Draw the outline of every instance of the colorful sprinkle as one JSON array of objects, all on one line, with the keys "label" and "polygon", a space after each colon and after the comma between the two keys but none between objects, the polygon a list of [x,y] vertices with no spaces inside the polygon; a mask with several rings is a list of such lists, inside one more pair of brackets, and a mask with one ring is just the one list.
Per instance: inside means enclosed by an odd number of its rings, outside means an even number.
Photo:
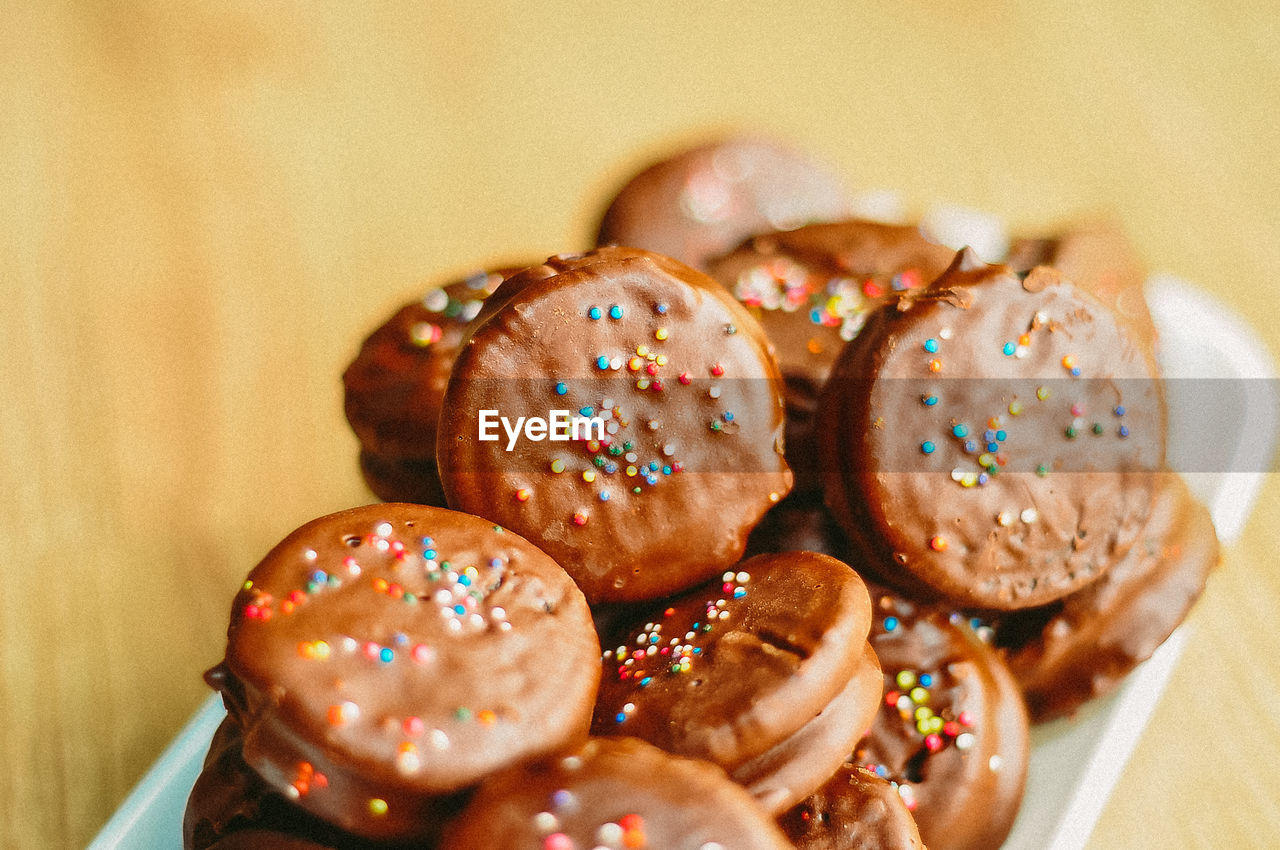
[{"label": "colorful sprinkle", "polygon": [[925,454],[932,454],[935,450],[935,444],[931,441],[927,440],[921,443],[921,451]]},{"label": "colorful sprinkle", "polygon": [[619,305],[616,304],[610,307],[609,314],[610,318],[614,320],[618,320],[622,318],[624,314],[623,308]]},{"label": "colorful sprinkle", "polygon": [[603,314],[599,307],[593,305],[587,312],[588,318],[594,321],[599,320]]}]

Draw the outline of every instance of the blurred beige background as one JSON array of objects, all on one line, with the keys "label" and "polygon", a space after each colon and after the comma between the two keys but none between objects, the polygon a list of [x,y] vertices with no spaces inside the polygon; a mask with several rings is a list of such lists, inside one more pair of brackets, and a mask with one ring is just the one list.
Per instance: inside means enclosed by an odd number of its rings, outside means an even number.
[{"label": "blurred beige background", "polygon": [[[1270,2],[1177,0],[872,3],[617,2],[219,3],[53,0],[3,4],[0,92],[0,536],[8,553],[0,570],[0,847],[83,847],[207,694],[199,674],[220,657],[229,601],[242,576],[279,537],[310,517],[367,500],[341,409],[340,374],[365,334],[427,282],[484,264],[586,247],[602,203],[631,168],[710,131],[743,128],[770,133],[836,165],[856,188],[899,190],[913,211],[936,201],[978,206],[1031,230],[1098,208],[1118,214],[1151,266],[1195,281],[1244,314],[1279,351],[1280,260],[1280,25]],[[1252,521],[1195,613],[1191,644],[1094,837],[1094,847],[1254,847],[1279,843],[1280,640],[1275,633],[1280,581],[1274,570],[1280,487],[1272,476]]]}]

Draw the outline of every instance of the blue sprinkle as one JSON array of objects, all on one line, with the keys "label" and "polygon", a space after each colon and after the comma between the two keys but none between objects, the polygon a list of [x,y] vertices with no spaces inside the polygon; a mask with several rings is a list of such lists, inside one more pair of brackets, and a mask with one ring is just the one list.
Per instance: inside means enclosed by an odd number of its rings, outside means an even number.
[{"label": "blue sprinkle", "polygon": [[927,406],[935,406],[938,402],[938,397],[931,395],[924,398],[923,403]]},{"label": "blue sprinkle", "polygon": [[593,306],[588,310],[587,315],[592,321],[599,320],[602,316],[602,312],[599,307]]},{"label": "blue sprinkle", "polygon": [[566,383],[562,382],[558,382],[555,386],[555,392],[559,395],[564,395],[568,392],[568,387]]},{"label": "blue sprinkle", "polygon": [[398,632],[394,635],[393,639],[396,644],[400,646],[408,645],[409,641],[408,635],[402,632]]},{"label": "blue sprinkle", "polygon": [[673,472],[673,468],[668,465],[662,467],[662,471],[664,475],[671,475]]},{"label": "blue sprinkle", "polygon": [[469,576],[465,575],[461,575],[458,579],[458,583],[463,586],[466,587],[471,585],[471,580]]},{"label": "blue sprinkle", "polygon": [[978,485],[985,485],[989,481],[989,477],[988,473],[984,472],[979,474],[977,481]]},{"label": "blue sprinkle", "polygon": [[886,617],[883,622],[883,625],[886,632],[891,632],[897,629],[900,621],[895,617]]},{"label": "blue sprinkle", "polygon": [[986,446],[987,452],[997,452],[999,449],[999,444],[995,442],[989,442]]},{"label": "blue sprinkle", "polygon": [[327,578],[327,574],[322,570],[317,570],[312,573],[311,580],[317,583],[324,583]]},{"label": "blue sprinkle", "polygon": [[623,318],[623,308],[618,305],[612,305],[609,311],[610,317],[615,320]]},{"label": "blue sprinkle", "polygon": [[649,467],[650,471],[657,471],[660,467],[659,463],[655,460],[650,462]]},{"label": "blue sprinkle", "polygon": [[812,323],[817,324],[821,324],[823,318],[822,313],[819,309],[815,309],[811,310],[809,316]]},{"label": "blue sprinkle", "polygon": [[1074,367],[1070,370],[1070,374],[1074,377],[1078,377],[1081,375],[1081,371],[1079,367]]},{"label": "blue sprinkle", "polygon": [[985,441],[990,442],[996,439],[995,432],[989,429],[984,431],[983,438]]},{"label": "blue sprinkle", "polygon": [[1127,437],[1129,434],[1129,430],[1127,426],[1122,425],[1119,429],[1119,437]]},{"label": "blue sprinkle", "polygon": [[904,291],[907,287],[900,274],[895,274],[891,280],[891,288],[895,291]]},{"label": "blue sprinkle", "polygon": [[490,567],[494,568],[498,568],[502,566],[502,561],[498,558],[492,558],[489,563]]},{"label": "blue sprinkle", "polygon": [[458,604],[453,606],[453,610],[456,614],[461,615],[465,614],[466,610],[464,605]]},{"label": "blue sprinkle", "polygon": [[430,537],[422,537],[422,544],[427,547],[431,547],[433,544],[433,539]]},{"label": "blue sprinkle", "polygon": [[587,406],[580,409],[579,412],[582,416],[589,417],[594,414],[594,408],[590,406]]},{"label": "blue sprinkle", "polygon": [[975,442],[971,440],[966,440],[964,444],[964,450],[969,453],[973,453],[977,451],[977,446]]},{"label": "blue sprinkle", "polygon": [[966,437],[969,433],[966,425],[962,424],[956,424],[952,430],[955,437],[962,438]]},{"label": "blue sprinkle", "polygon": [[379,655],[380,660],[385,663],[390,663],[394,658],[394,651],[389,648],[385,647],[380,650]]},{"label": "blue sprinkle", "polygon": [[[693,650],[693,654],[697,655],[702,654],[703,650],[702,647],[695,647]],[[709,627],[707,627],[708,629],[709,631]]]},{"label": "blue sprinkle", "polygon": [[646,686],[652,681],[652,677],[647,676],[639,681],[639,685],[642,687]]},{"label": "blue sprinkle", "polygon": [[601,491],[599,494],[599,501],[608,501],[610,497],[609,491]]},{"label": "blue sprinkle", "polygon": [[875,772],[878,777],[888,779],[889,772],[886,766],[877,764],[875,768]]},{"label": "blue sprinkle", "polygon": [[614,462],[610,461],[605,464],[604,471],[608,474],[614,474],[618,469],[618,465]]},{"label": "blue sprinkle", "polygon": [[657,644],[661,638],[657,634],[651,634],[649,640],[650,644]]},{"label": "blue sprinkle", "polygon": [[596,364],[597,368],[601,370],[605,370],[609,368],[609,360],[606,355],[601,355],[596,359]]},{"label": "blue sprinkle", "polygon": [[734,415],[731,411],[726,411],[723,415],[724,420],[727,422],[732,422],[734,419]]},{"label": "blue sprinkle", "polygon": [[618,712],[615,716],[615,721],[620,724],[626,720],[626,715],[622,712]]},{"label": "blue sprinkle", "polygon": [[1012,356],[1016,350],[1016,345],[1012,342],[1006,342],[1003,346],[1002,350],[1004,355],[1008,356]]},{"label": "blue sprinkle", "polygon": [[923,346],[926,351],[930,353],[937,353],[939,346],[937,340],[932,338],[930,338],[925,340]]},{"label": "blue sprinkle", "polygon": [[1002,442],[1007,439],[1007,435],[1006,431],[1002,430],[997,430],[995,439]]},{"label": "blue sprinkle", "polygon": [[423,553],[423,557],[429,560],[434,560],[437,556],[436,550],[432,549],[426,549]]},{"label": "blue sprinkle", "polygon": [[935,444],[931,441],[925,440],[921,445],[921,451],[925,454],[932,454],[935,450]]},{"label": "blue sprinkle", "polygon": [[1114,410],[1114,414],[1119,417],[1123,417],[1125,414],[1125,407],[1122,405],[1117,405]]},{"label": "blue sprinkle", "polygon": [[737,599],[745,596],[747,592],[745,588],[741,587],[736,587],[733,593],[733,598]]},{"label": "blue sprinkle", "polygon": [[656,312],[661,315],[665,315],[668,310],[668,306],[664,303],[660,303],[655,306]]},{"label": "blue sprinkle", "polygon": [[932,676],[929,674],[921,674],[918,679],[918,683],[922,686],[928,688],[933,684]]}]

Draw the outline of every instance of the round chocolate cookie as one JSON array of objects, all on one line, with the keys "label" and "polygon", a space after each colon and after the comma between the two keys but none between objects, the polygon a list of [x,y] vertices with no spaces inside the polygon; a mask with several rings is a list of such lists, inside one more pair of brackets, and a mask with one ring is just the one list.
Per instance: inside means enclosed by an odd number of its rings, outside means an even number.
[{"label": "round chocolate cookie", "polygon": [[1218,541],[1209,511],[1192,496],[1181,476],[1171,472],[1162,476],[1151,516],[1137,545],[1098,581],[1049,606],[1004,614],[995,619],[995,640],[1023,690],[1034,723],[1071,714],[1086,701],[1112,691],[1134,667],[1148,658],[1174,632],[1203,590],[1209,574],[1219,559]]},{"label": "round chocolate cookie", "polygon": [[860,766],[845,762],[825,784],[778,819],[779,824],[798,850],[925,850],[914,819],[898,791],[898,786]]},{"label": "round chocolate cookie", "polygon": [[1121,319],[1154,359],[1157,341],[1156,327],[1143,288],[1147,278],[1147,268],[1124,232],[1115,222],[1105,219],[1074,223],[1053,237],[1016,239],[1010,248],[1007,263],[1015,272],[1025,273],[1038,266],[1053,266],[1062,276],[1106,305]]},{"label": "round chocolate cookie", "polygon": [[310,522],[281,541],[251,573],[233,603],[225,661],[208,675],[243,734],[243,759],[266,783],[309,812],[359,836],[403,839],[424,833],[439,796],[470,787],[494,769],[571,746],[586,734],[598,679],[598,644],[585,600],[559,565],[522,538],[480,518],[422,505],[386,504],[351,509]]},{"label": "round chocolate cookie", "polygon": [[490,518],[529,538],[567,569],[592,603],[662,597],[708,579],[740,559],[750,528],[791,489],[792,476],[782,455],[782,382],[758,324],[715,280],[667,258],[634,249],[606,248],[582,255],[562,256],[508,279],[484,307],[457,360],[446,396],[438,446],[439,468],[450,507]]},{"label": "round chocolate cookie", "polygon": [[344,407],[348,422],[361,444],[360,463],[362,474],[373,493],[383,500],[445,505],[435,466],[435,452],[438,420],[447,382],[467,324],[476,317],[484,300],[516,269],[485,270],[427,291],[422,298],[404,305],[364,341],[357,356],[343,373]]},{"label": "round chocolate cookie", "polygon": [[597,245],[617,244],[651,250],[700,268],[712,257],[724,254],[752,235],[847,217],[850,199],[841,179],[825,166],[776,142],[758,137],[729,137],[690,148],[650,165],[632,176],[612,200],[602,219],[597,236]]},{"label": "round chocolate cookie", "polygon": [[1010,830],[1021,803],[1029,757],[1029,722],[1018,686],[995,650],[979,638],[963,617],[921,607],[887,594],[877,594],[870,640],[883,665],[885,693],[870,733],[856,748],[853,761],[897,784],[899,793],[913,814],[924,842],[931,850],[974,850],[999,847]]},{"label": "round chocolate cookie", "polygon": [[203,766],[188,798],[183,821],[183,845],[186,850],[226,850],[230,848],[330,848],[346,850],[405,850],[432,846],[430,840],[450,817],[466,805],[466,795],[440,797],[433,806],[433,819],[423,824],[423,833],[410,842],[389,842],[360,838],[319,819],[292,803],[263,780],[244,763],[241,750],[241,735],[234,722],[227,717],[216,730]]},{"label": "round chocolate cookie", "polygon": [[956,252],[926,239],[917,227],[848,219],[840,222],[808,225],[791,231],[754,236],[727,255],[709,261],[708,272],[734,293],[756,315],[775,349],[787,387],[787,458],[797,476],[797,490],[816,490],[821,488],[812,428],[818,395],[844,345],[858,333],[870,308],[888,297],[925,286],[947,269]]},{"label": "round chocolate cookie", "polygon": [[483,847],[509,850],[645,850],[780,850],[791,846],[767,814],[760,810],[748,793],[710,763],[673,756],[633,738],[593,739],[575,752],[556,759],[507,770],[485,781],[464,813],[450,826],[440,850],[476,850]]},{"label": "round chocolate cookie", "polygon": [[881,692],[879,665],[866,640],[871,608],[864,583],[849,566],[831,557],[812,552],[791,552],[753,557],[723,575],[722,582],[655,605],[647,618],[619,634],[602,656],[603,671],[592,727],[593,734],[637,736],[667,751],[715,762],[751,791],[773,813],[784,811],[820,784],[842,762],[870,722]]},{"label": "round chocolate cookie", "polygon": [[1022,279],[1000,266],[983,266],[964,251],[948,271],[928,287],[875,311],[858,337],[846,347],[822,395],[817,428],[827,505],[882,581],[918,598],[941,597],[957,605],[1006,610],[1045,604],[1093,582],[1132,547],[1148,516],[1156,471],[1163,466],[1165,441],[1164,395],[1158,378],[1142,347],[1105,306],[1041,266]]}]

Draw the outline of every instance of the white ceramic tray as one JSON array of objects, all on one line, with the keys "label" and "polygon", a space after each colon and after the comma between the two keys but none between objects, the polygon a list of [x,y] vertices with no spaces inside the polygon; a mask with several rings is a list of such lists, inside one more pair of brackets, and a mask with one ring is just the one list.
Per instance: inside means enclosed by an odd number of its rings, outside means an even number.
[{"label": "white ceramic tray", "polygon": [[[1244,322],[1209,296],[1173,278],[1158,276],[1148,282],[1148,299],[1161,336],[1162,361],[1169,381],[1170,454],[1174,468],[1194,470],[1186,475],[1193,489],[1210,506],[1220,538],[1228,544],[1240,534],[1271,460],[1277,426],[1277,398],[1271,357]],[[1176,634],[1112,696],[1089,705],[1076,717],[1035,729],[1025,802],[1005,850],[1066,850],[1083,847],[1166,685],[1187,637],[1184,629]],[[225,713],[218,696],[211,696],[159,758],[91,844],[90,849],[181,850],[181,823],[187,797],[200,768],[211,737]],[[1221,416],[1221,399],[1206,405],[1203,381],[1178,379],[1214,379],[1214,395],[1230,394],[1231,417]]]}]

